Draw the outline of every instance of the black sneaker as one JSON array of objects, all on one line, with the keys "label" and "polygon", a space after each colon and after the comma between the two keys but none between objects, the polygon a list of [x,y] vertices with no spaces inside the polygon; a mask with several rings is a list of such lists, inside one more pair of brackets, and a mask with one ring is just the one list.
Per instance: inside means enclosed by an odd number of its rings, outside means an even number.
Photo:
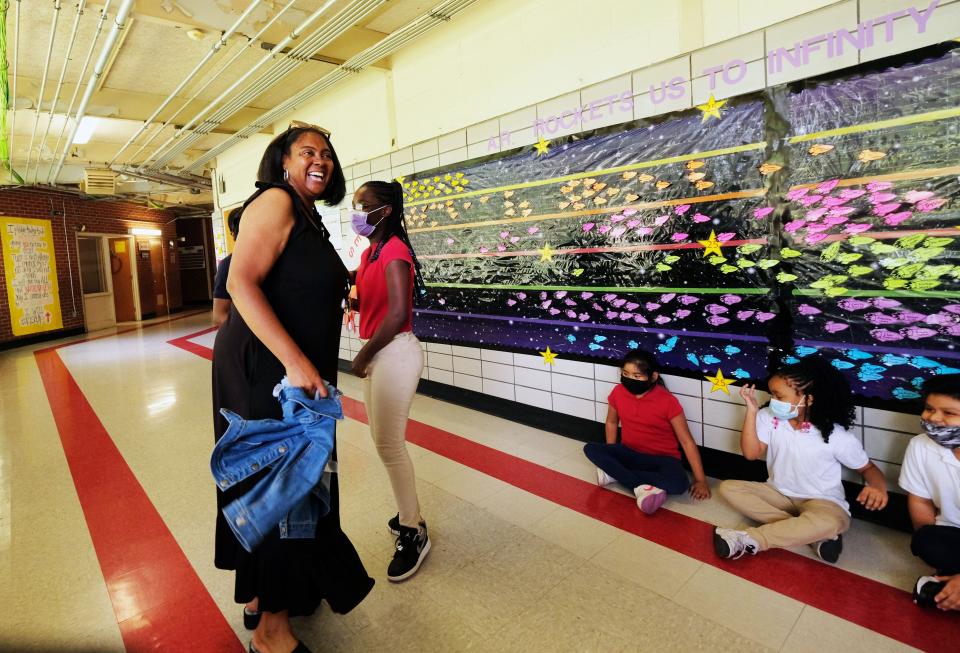
[{"label": "black sneaker", "polygon": [[395,536],[400,536],[400,531],[399,512],[394,517],[389,520],[387,524],[389,531]]},{"label": "black sneaker", "polygon": [[913,600],[918,606],[927,607],[936,607],[935,596],[941,592],[945,586],[945,582],[939,580],[933,576],[924,576],[919,578],[915,584],[913,592]]},{"label": "black sneaker", "polygon": [[415,574],[430,550],[431,545],[429,540],[425,523],[421,522],[420,530],[400,525],[400,533],[396,541],[396,549],[393,559],[388,567],[387,574],[388,581],[397,582],[405,580]]},{"label": "black sneaker", "polygon": [[842,535],[838,535],[837,537],[831,540],[826,540],[818,542],[814,545],[814,549],[818,557],[822,560],[829,563],[837,563],[843,548]]}]

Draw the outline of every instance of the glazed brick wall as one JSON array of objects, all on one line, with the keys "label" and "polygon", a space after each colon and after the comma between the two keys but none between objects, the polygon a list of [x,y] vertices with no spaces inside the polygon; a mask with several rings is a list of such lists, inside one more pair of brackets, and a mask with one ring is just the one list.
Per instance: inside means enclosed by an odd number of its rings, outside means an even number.
[{"label": "glazed brick wall", "polygon": [[[175,215],[170,211],[149,209],[143,206],[124,202],[91,199],[71,194],[39,189],[0,188],[0,216],[50,220],[55,252],[61,310],[64,330],[82,328],[84,324],[83,301],[77,262],[76,233],[84,224],[87,232],[128,235],[130,227],[161,228],[170,310],[176,310],[181,306],[179,268],[175,255],[169,248],[169,241],[176,239]],[[17,340],[12,332],[3,262],[0,258],[0,343]],[[138,258],[138,270],[142,271],[150,264]]]}]

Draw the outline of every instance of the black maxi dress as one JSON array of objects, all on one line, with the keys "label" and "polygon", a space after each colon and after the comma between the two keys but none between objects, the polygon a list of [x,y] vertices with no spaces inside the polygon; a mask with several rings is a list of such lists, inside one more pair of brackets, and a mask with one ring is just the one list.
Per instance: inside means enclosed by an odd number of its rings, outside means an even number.
[{"label": "black maxi dress", "polygon": [[[217,491],[215,567],[236,571],[235,600],[242,604],[259,597],[259,610],[273,612],[289,610],[291,616],[312,615],[324,598],[335,612],[346,613],[361,602],[373,585],[355,549],[340,527],[337,476],[332,480],[330,513],[319,521],[314,539],[280,539],[278,527],[251,553],[247,552],[233,535],[220,509],[249,489],[265,471],[224,492]],[[262,291],[284,327],[325,381],[336,384],[342,306],[348,287],[348,275],[314,207],[307,208],[289,186],[257,183],[258,191],[247,201],[247,205],[267,189],[275,186],[289,192],[294,202],[295,222],[285,248],[262,284]],[[218,412],[225,407],[247,419],[282,418],[281,406],[271,391],[286,373],[282,364],[251,331],[233,305],[229,317],[216,336],[213,360],[213,398],[215,437],[219,440],[229,424]]]}]

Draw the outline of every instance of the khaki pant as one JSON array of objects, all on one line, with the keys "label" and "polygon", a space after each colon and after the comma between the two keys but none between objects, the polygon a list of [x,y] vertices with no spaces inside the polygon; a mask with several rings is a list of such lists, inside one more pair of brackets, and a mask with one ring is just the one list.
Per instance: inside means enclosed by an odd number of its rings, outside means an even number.
[{"label": "khaki pant", "polygon": [[362,381],[363,393],[371,434],[379,455],[389,476],[398,507],[400,524],[417,529],[421,518],[416,488],[414,468],[406,447],[405,433],[410,409],[418,384],[423,365],[423,353],[419,342],[412,332],[403,332],[395,336],[393,340],[374,356],[367,369],[367,376]]},{"label": "khaki pant", "polygon": [[741,513],[763,525],[745,530],[759,545],[761,550],[773,548],[784,548],[832,539],[849,529],[850,517],[841,506],[831,501],[822,499],[792,499],[780,493],[769,483],[728,480],[719,485],[719,492],[728,503]]}]

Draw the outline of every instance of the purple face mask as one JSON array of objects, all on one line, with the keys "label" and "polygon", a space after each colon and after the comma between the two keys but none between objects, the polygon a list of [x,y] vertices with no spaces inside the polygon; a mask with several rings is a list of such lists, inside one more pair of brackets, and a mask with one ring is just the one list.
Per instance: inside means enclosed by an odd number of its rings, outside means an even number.
[{"label": "purple face mask", "polygon": [[365,211],[354,209],[351,213],[351,225],[356,234],[363,237],[368,237],[374,233],[377,227],[383,219],[372,225],[368,224],[367,220],[369,215],[386,207],[385,205],[369,211]]}]

